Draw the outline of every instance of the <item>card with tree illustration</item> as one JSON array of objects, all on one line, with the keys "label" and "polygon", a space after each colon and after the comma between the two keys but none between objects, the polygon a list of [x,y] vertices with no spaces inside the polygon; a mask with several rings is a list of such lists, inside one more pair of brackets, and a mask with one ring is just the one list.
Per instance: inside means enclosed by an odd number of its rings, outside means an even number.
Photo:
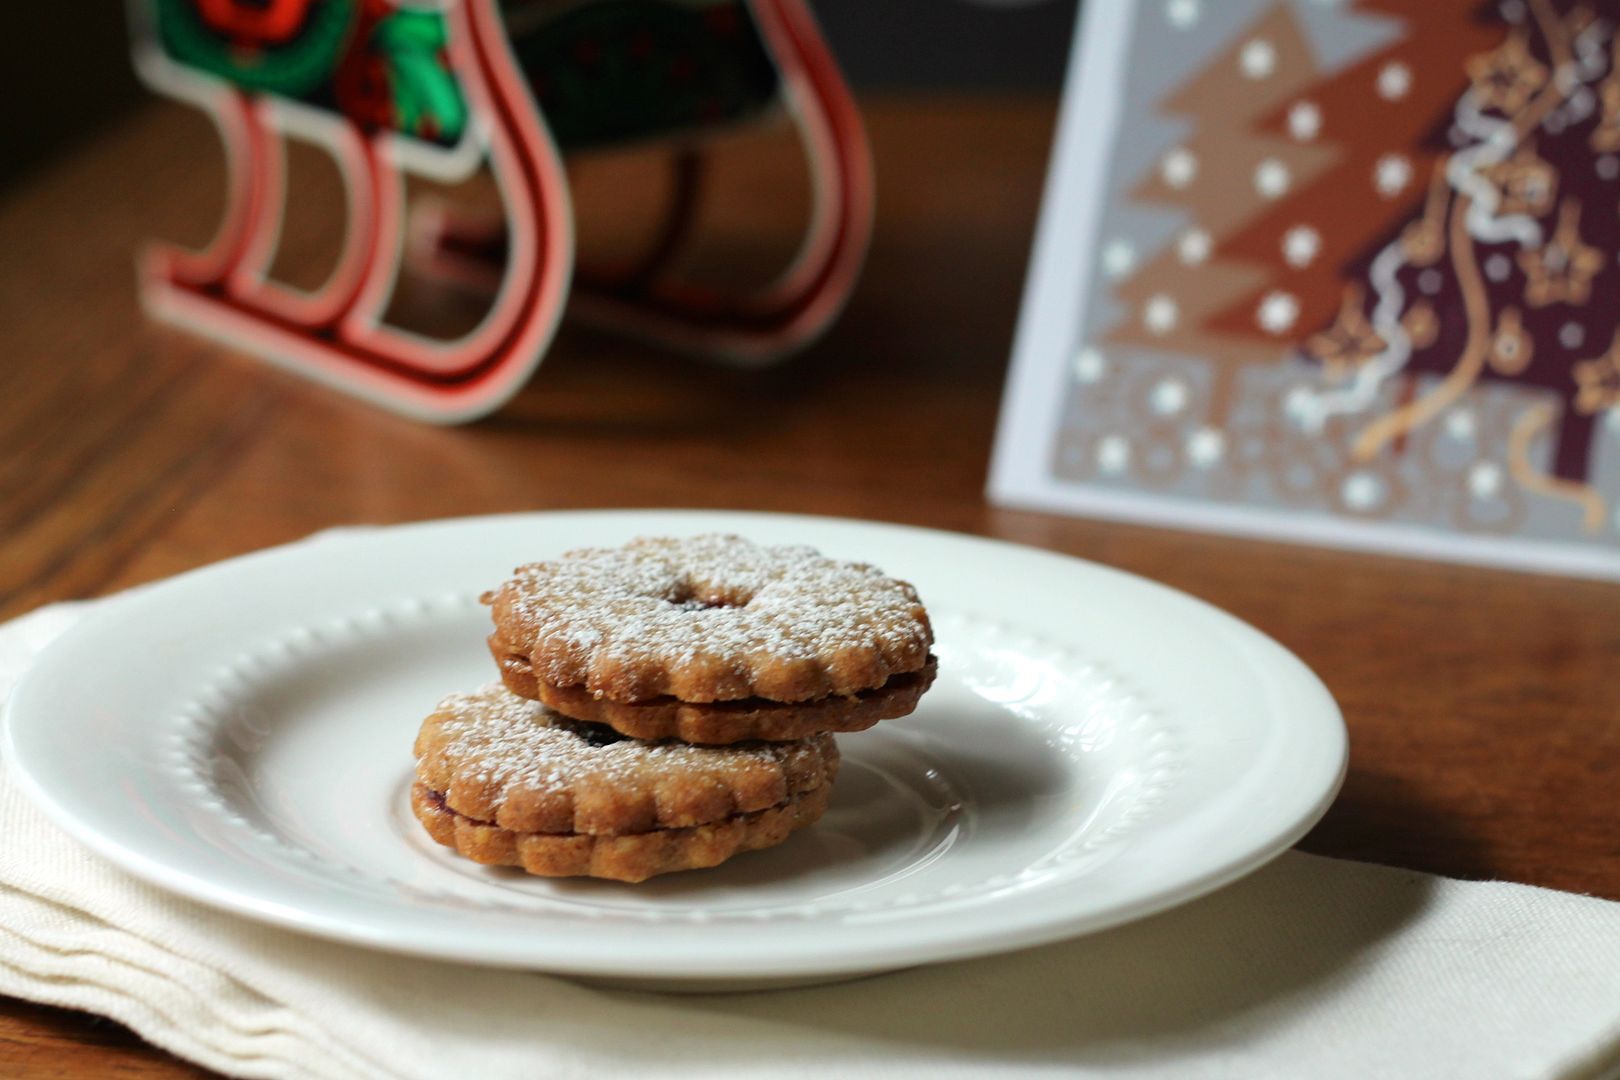
[{"label": "card with tree illustration", "polygon": [[1620,21],[1620,8],[1590,0],[1093,0],[1084,6],[992,472],[991,496],[1006,503],[1620,578]]}]

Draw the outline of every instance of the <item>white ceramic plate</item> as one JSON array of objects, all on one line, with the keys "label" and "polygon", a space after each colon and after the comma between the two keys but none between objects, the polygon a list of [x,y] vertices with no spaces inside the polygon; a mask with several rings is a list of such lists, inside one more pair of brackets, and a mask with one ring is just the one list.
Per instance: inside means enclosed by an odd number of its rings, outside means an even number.
[{"label": "white ceramic plate", "polygon": [[[1347,740],[1337,708],[1316,677],[1276,643],[1208,605],[1135,577],[1050,553],[963,536],[834,519],[724,513],[598,512],[492,517],[352,532],[210,566],[104,606],[53,645],[17,688],[8,707],[8,758],[30,794],[68,831],[115,863],[159,886],[246,916],[359,945],[470,962],[700,988],[851,975],[1014,949],[1115,925],[1194,898],[1257,867],[1296,840],[1325,810],[1344,774]],[[433,845],[408,812],[412,738],[440,696],[494,679],[483,641],[488,615],[475,598],[521,562],[644,535],[730,530],[764,542],[808,542],[837,557],[871,561],[916,584],[936,621],[940,679],[913,716],[839,739],[845,762],[826,817],[779,848],[643,884],[543,880],[473,865]]]}]

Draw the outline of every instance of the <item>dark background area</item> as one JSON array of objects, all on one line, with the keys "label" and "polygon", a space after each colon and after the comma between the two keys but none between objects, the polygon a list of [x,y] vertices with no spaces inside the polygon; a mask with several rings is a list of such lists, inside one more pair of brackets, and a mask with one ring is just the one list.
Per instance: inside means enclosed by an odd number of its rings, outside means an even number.
[{"label": "dark background area", "polygon": [[[883,92],[946,90],[1055,93],[1060,87],[1076,0],[981,4],[958,0],[811,0],[825,32],[852,82],[861,90]],[[5,186],[125,113],[147,97],[130,70],[123,6],[103,0],[94,3],[66,2],[9,5],[7,34],[0,36],[0,86],[10,107],[0,112],[0,186]]]}]

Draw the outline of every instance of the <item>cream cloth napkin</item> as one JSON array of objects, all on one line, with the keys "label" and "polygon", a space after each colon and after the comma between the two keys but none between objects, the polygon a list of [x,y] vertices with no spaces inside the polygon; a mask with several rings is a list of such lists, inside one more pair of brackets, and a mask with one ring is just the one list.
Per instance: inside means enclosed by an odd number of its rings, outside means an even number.
[{"label": "cream cloth napkin", "polygon": [[[1620,904],[1499,882],[1469,883],[1295,853],[1202,901],[1118,930],[1028,951],[805,990],[707,996],[668,996],[597,989],[539,974],[482,970],[341,946],[240,920],[145,886],[97,859],[47,822],[4,777],[0,793],[0,993],[105,1014],[185,1058],[239,1076],[484,1078],[601,1076],[926,1077],[1005,1075],[1291,1078],[1610,1076],[1620,1058]],[[36,654],[84,609],[58,605],[0,628],[0,698]]]}]

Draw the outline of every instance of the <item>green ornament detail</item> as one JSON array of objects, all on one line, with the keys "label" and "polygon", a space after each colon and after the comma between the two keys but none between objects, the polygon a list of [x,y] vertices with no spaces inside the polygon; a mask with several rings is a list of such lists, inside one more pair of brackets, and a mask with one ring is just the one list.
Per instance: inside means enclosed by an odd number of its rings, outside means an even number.
[{"label": "green ornament detail", "polygon": [[328,81],[336,69],[356,18],[356,0],[320,0],[311,6],[308,22],[292,42],[270,49],[244,50],[213,32],[201,20],[189,0],[154,0],[158,37],[166,53],[178,63],[215,75],[243,89],[300,98],[312,96]]},{"label": "green ornament detail", "polygon": [[458,83],[441,59],[449,37],[443,18],[435,12],[398,11],[379,23],[373,37],[373,48],[386,59],[398,127],[406,133],[453,143],[459,139],[467,123],[468,108]]}]

